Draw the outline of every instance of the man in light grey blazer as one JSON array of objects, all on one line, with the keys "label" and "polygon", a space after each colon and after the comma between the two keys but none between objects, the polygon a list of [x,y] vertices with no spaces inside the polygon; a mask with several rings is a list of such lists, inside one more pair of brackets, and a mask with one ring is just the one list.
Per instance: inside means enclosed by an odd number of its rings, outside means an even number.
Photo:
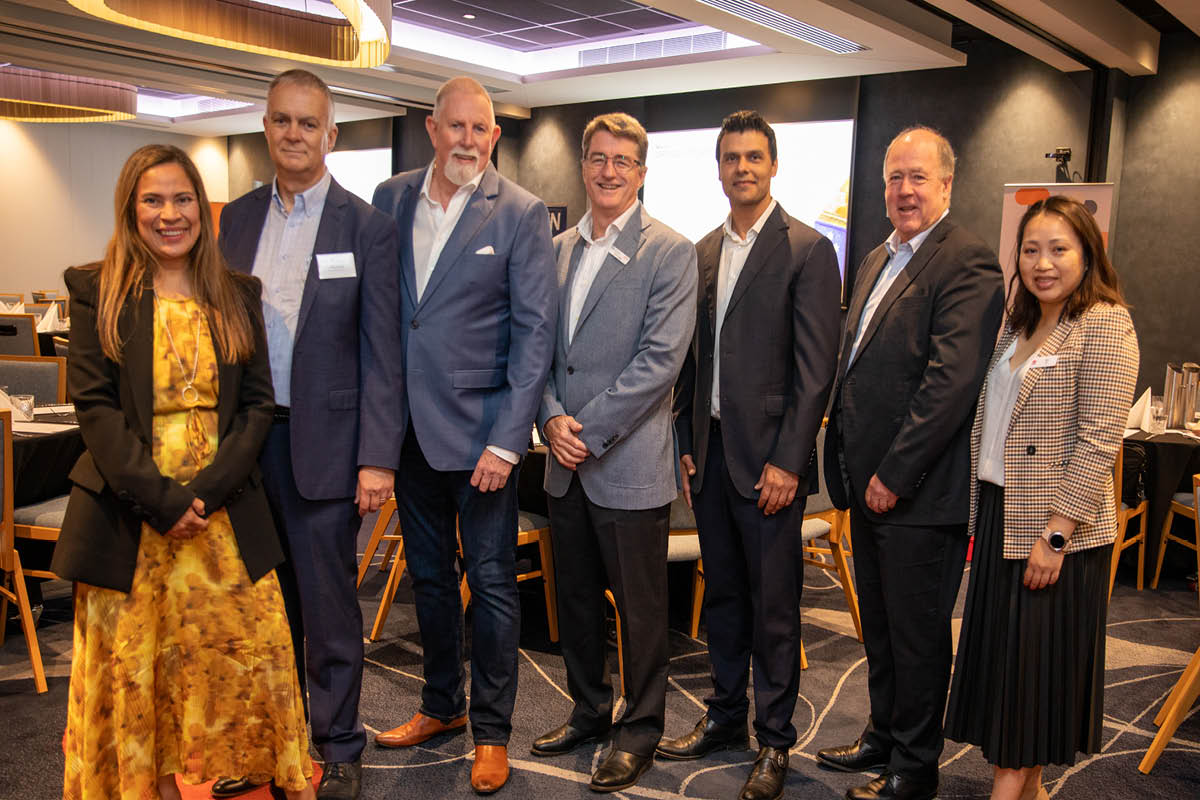
[{"label": "man in light grey blazer", "polygon": [[[559,755],[606,736],[614,727],[613,746],[592,777],[591,789],[609,793],[633,786],[649,766],[663,730],[668,657],[666,563],[670,502],[677,496],[676,455],[672,425],[672,391],[694,331],[698,277],[695,248],[689,241],[648,215],[636,198],[646,173],[647,135],[636,119],[620,113],[596,116],[583,134],[582,176],[591,207],[577,226],[555,238],[559,285],[559,323],[553,364],[538,419],[552,453],[545,476],[554,545],[561,641],[574,710],[566,724],[534,741],[532,751],[539,756]],[[618,723],[612,722],[612,691],[607,663],[603,594],[611,587],[623,625],[626,712]]]}]

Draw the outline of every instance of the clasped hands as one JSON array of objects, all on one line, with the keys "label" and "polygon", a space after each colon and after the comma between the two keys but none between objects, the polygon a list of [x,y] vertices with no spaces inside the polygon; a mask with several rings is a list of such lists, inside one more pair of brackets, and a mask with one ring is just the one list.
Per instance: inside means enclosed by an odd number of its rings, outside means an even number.
[{"label": "clasped hands", "polygon": [[564,468],[575,472],[578,464],[591,455],[587,445],[577,436],[584,428],[574,417],[565,414],[552,417],[543,425],[543,432],[553,455]]}]

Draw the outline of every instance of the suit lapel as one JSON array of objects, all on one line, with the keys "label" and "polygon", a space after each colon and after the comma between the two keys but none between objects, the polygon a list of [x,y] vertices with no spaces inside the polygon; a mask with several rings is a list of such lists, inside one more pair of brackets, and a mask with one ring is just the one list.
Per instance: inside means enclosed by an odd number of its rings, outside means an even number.
[{"label": "suit lapel", "polygon": [[[1058,352],[1078,321],[1073,318],[1059,320],[1060,321],[1050,335],[1038,350],[1034,357],[1046,355],[1052,355]],[[1013,409],[1012,418],[1016,418],[1041,376],[1045,371],[1045,367],[1036,369],[1028,369],[1024,377]]]},{"label": "suit lapel", "polygon": [[[225,255],[232,269],[248,274],[252,273],[260,239],[265,226],[272,195],[272,185],[268,184],[254,191],[258,194],[251,197],[251,210],[247,215],[231,222],[231,235]],[[245,259],[235,263],[234,259]]]},{"label": "suit lapel", "polygon": [[[643,218],[643,209],[639,208],[630,217],[601,266],[592,283],[582,308],[575,328],[576,332],[581,329],[585,321],[597,304],[604,291],[612,281],[629,263],[633,263],[643,240],[643,232],[650,223]],[[624,264],[614,255],[612,251],[619,251],[628,258]],[[572,339],[573,345],[577,337]]]},{"label": "suit lapel", "polygon": [[[313,253],[310,259],[299,312],[295,337],[296,342],[300,339],[320,284],[319,270],[316,254],[336,252],[345,214],[347,202],[347,193],[337,182],[331,179],[315,241]],[[361,265],[356,265],[356,270],[361,269]]]},{"label": "suit lapel", "polygon": [[716,302],[721,250],[723,244],[724,232],[722,227],[704,237],[697,246],[697,256],[701,274],[700,278],[701,282],[700,288],[701,296],[704,297],[709,331],[715,331]]},{"label": "suit lapel", "polygon": [[491,215],[498,192],[498,176],[494,167],[489,164],[479,185],[469,199],[452,233],[441,252],[436,265],[421,297],[419,305],[424,305],[451,271],[461,263],[461,257],[467,245],[471,243],[478,231]]},{"label": "suit lapel", "polygon": [[[867,347],[886,316],[887,312],[895,301],[930,262],[940,249],[942,242],[953,226],[946,225],[948,218],[937,225],[897,276],[881,300],[868,323],[858,347],[859,354]],[[864,306],[866,301],[865,296],[863,300]],[[860,317],[862,312],[860,307],[859,311]]]},{"label": "suit lapel", "polygon": [[848,368],[848,361],[860,320],[868,297],[890,256],[886,248],[880,244],[867,258],[860,269],[860,274],[856,276],[855,286],[850,309],[848,313],[838,372],[839,375],[844,375]]},{"label": "suit lapel", "polygon": [[121,331],[124,340],[123,353],[123,363],[128,374],[141,433],[147,443],[152,442],[154,341],[155,323],[155,304],[152,279],[146,278],[140,300],[127,302],[125,308],[126,329]]},{"label": "suit lapel", "polygon": [[400,244],[401,268],[401,283],[408,302],[415,308],[417,303],[415,267],[412,234],[416,207],[420,199],[420,184],[411,185],[406,186],[399,203],[398,225]]},{"label": "suit lapel", "polygon": [[726,309],[726,318],[746,292],[749,286],[777,248],[786,242],[788,226],[782,219],[782,208],[777,205],[754,242],[731,293]]},{"label": "suit lapel", "polygon": [[559,323],[562,334],[560,340],[565,343],[570,335],[569,324],[569,309],[571,288],[585,249],[585,244],[577,229],[572,228],[559,253],[560,262],[559,267],[560,272],[564,276],[559,291]]}]

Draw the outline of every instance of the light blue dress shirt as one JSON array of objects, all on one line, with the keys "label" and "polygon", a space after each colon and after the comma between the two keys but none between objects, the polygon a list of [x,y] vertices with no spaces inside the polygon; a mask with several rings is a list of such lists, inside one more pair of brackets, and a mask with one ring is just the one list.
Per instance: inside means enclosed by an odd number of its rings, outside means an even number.
[{"label": "light blue dress shirt", "polygon": [[948,207],[937,220],[925,230],[911,238],[908,242],[900,243],[898,231],[893,231],[884,244],[890,255],[889,261],[880,274],[866,301],[852,347],[847,367],[854,362],[862,338],[875,312],[895,280],[932,231],[948,213]]},{"label": "light blue dress shirt", "polygon": [[287,211],[279,194],[277,179],[273,184],[273,191],[266,218],[259,241],[252,272],[263,284],[263,312],[276,405],[290,406],[290,377],[294,342],[303,292],[331,179],[327,170],[321,180],[304,192],[295,195],[292,212]]}]

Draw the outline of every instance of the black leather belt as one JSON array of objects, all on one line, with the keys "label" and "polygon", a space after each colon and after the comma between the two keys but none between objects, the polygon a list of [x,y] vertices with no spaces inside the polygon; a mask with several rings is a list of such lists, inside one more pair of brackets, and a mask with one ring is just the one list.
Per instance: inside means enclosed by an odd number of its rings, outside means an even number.
[{"label": "black leather belt", "polygon": [[290,408],[286,406],[282,406],[276,405],[274,409],[273,420],[274,423],[287,423],[290,419]]}]

